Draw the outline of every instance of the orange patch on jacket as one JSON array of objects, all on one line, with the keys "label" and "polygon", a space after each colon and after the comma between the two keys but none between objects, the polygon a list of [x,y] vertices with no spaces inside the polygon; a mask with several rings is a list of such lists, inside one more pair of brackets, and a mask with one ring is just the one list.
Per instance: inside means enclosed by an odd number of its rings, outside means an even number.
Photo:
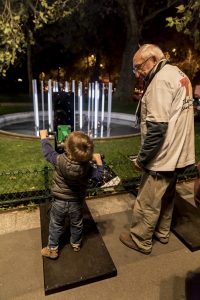
[{"label": "orange patch on jacket", "polygon": [[186,96],[189,96],[189,84],[190,82],[188,78],[186,77],[182,78],[180,81],[181,85],[185,87],[186,89]]}]

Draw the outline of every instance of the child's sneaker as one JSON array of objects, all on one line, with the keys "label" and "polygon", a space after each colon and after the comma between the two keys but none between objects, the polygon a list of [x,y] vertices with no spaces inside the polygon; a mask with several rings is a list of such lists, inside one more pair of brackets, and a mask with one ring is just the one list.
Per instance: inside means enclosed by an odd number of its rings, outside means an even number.
[{"label": "child's sneaker", "polygon": [[80,244],[75,244],[71,243],[71,245],[74,251],[76,252],[80,251]]},{"label": "child's sneaker", "polygon": [[58,257],[58,249],[51,249],[47,247],[44,247],[41,251],[42,256],[47,257],[53,259],[59,258]]}]

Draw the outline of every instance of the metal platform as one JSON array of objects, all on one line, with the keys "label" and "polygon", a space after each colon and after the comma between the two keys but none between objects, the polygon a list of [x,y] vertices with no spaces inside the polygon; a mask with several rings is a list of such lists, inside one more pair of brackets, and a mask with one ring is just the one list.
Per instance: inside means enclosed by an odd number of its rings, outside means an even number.
[{"label": "metal platform", "polygon": [[[84,235],[82,249],[78,252],[74,252],[69,244],[69,233],[67,223],[66,224],[66,231],[61,242],[61,249],[59,258],[56,260],[52,260],[44,257],[43,260],[44,285],[45,295],[46,295],[65,290],[75,287],[112,277],[117,275],[117,270],[107,249],[102,238],[90,213],[86,204],[85,203],[84,212]],[[43,248],[47,245],[48,235],[49,213],[49,202],[40,204],[41,235]]]},{"label": "metal platform", "polygon": [[182,198],[177,196],[175,202],[175,204],[173,214],[171,230],[188,248],[192,251],[200,250],[200,208],[198,208],[194,206]]}]

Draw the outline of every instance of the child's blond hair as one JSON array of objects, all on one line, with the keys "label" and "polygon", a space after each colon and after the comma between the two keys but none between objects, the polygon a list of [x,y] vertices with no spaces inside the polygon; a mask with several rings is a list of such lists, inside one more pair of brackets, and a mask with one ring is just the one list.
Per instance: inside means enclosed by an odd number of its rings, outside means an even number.
[{"label": "child's blond hair", "polygon": [[87,162],[91,160],[93,155],[93,151],[94,147],[93,142],[88,135],[80,131],[75,131],[71,133],[70,134],[65,140],[64,145],[64,149],[67,154],[67,155],[71,160],[79,162]]}]

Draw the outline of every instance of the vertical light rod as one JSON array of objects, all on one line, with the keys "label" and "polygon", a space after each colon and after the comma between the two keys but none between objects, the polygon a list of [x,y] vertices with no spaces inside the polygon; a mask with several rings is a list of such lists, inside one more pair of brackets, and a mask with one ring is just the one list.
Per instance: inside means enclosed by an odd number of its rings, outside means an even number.
[{"label": "vertical light rod", "polygon": [[95,109],[94,124],[94,136],[97,137],[98,121],[99,104],[99,85],[97,81],[95,83]]},{"label": "vertical light rod", "polygon": [[88,88],[88,136],[90,133],[90,125],[91,111],[91,100],[92,90],[91,90],[92,88],[91,83],[89,83]]},{"label": "vertical light rod", "polygon": [[81,131],[83,127],[83,102],[82,87],[82,82],[79,82],[78,87],[78,93],[79,109],[79,125]]},{"label": "vertical light rod", "polygon": [[101,137],[103,137],[103,132],[104,120],[105,104],[105,86],[103,82],[102,87],[102,96],[101,94],[102,98],[101,96],[102,101],[101,112]]},{"label": "vertical light rod", "polygon": [[50,79],[48,82],[48,120],[49,132],[53,132],[54,128],[53,130],[53,115],[52,100],[52,82]]},{"label": "vertical light rod", "polygon": [[56,82],[55,81],[51,82],[53,83],[53,92],[56,92]]},{"label": "vertical light rod", "polygon": [[91,110],[92,116],[91,125],[92,131],[94,128],[94,103],[95,93],[95,89],[94,82],[92,82],[92,90],[91,94],[92,106]]},{"label": "vertical light rod", "polygon": [[59,92],[59,86],[57,81],[56,80],[55,85],[56,92]]},{"label": "vertical light rod", "polygon": [[53,81],[53,92],[58,92],[58,82],[57,81]]},{"label": "vertical light rod", "polygon": [[44,108],[44,83],[45,82],[41,81],[41,94],[42,108],[42,124],[44,130],[45,128],[45,123]]},{"label": "vertical light rod", "polygon": [[65,92],[69,92],[69,82],[67,81],[65,81]]},{"label": "vertical light rod", "polygon": [[38,101],[37,86],[37,82],[34,78],[34,80],[32,80],[33,96],[33,101],[34,111],[35,127],[35,132],[36,136],[39,136],[39,118]]},{"label": "vertical light rod", "polygon": [[72,90],[74,97],[74,132],[76,129],[76,110],[75,95],[75,80],[72,80]]},{"label": "vertical light rod", "polygon": [[105,107],[105,87],[103,82],[102,87],[102,99],[101,114],[101,123],[105,122],[104,121],[104,117]]},{"label": "vertical light rod", "polygon": [[107,136],[110,136],[110,132],[111,116],[112,100],[112,84],[113,83],[109,82],[108,87],[108,105],[107,120]]}]

